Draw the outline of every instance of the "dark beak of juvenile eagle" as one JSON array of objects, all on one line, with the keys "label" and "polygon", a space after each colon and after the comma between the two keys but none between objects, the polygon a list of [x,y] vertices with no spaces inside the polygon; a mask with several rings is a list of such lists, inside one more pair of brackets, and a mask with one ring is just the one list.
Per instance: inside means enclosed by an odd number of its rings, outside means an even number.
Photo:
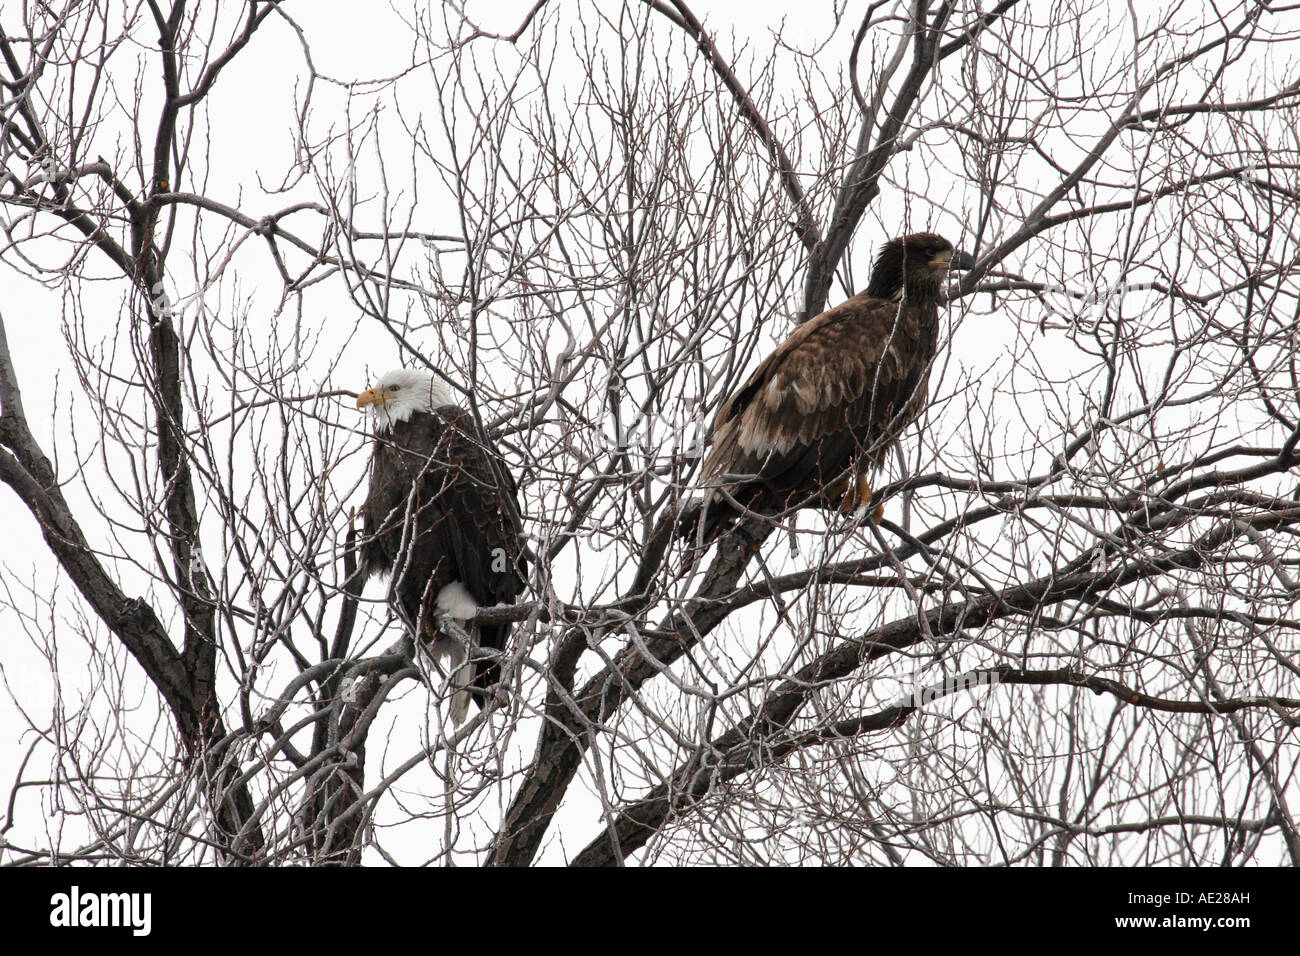
[{"label": "dark beak of juvenile eagle", "polygon": [[942,272],[957,271],[957,269],[975,269],[975,257],[968,252],[963,252],[949,247],[944,250],[933,255],[928,265],[937,271]]},{"label": "dark beak of juvenile eagle", "polygon": [[963,251],[948,248],[933,255],[927,262],[936,283],[934,293],[941,303],[947,299],[946,291],[943,287],[950,272],[973,269],[976,263],[973,256]]},{"label": "dark beak of juvenile eagle", "polygon": [[969,270],[975,268],[976,260],[970,254],[959,250],[946,251],[935,256],[930,263],[934,267],[945,270]]}]

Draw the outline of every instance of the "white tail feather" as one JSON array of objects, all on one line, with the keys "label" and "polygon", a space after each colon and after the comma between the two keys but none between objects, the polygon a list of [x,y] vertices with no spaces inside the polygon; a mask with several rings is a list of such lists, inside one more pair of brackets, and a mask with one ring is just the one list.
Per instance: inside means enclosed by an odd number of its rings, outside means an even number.
[{"label": "white tail feather", "polygon": [[474,674],[474,663],[464,663],[451,676],[450,686],[454,689],[451,696],[449,713],[454,725],[459,726],[467,717],[472,697],[470,690]]},{"label": "white tail feather", "polygon": [[[475,667],[473,663],[467,663],[467,650],[457,640],[446,639],[435,642],[434,650],[450,674],[450,699],[449,714],[454,724],[459,725],[466,719],[472,697],[469,689],[472,685]],[[454,581],[442,588],[436,596],[435,603],[441,612],[459,622],[471,619],[479,607],[461,581]],[[471,639],[476,641],[477,635],[471,632]]]},{"label": "white tail feather", "polygon": [[457,640],[443,639],[435,642],[433,650],[440,663],[445,667],[449,675],[449,713],[454,725],[458,726],[465,721],[472,699],[471,689],[475,670],[475,662],[467,661],[468,655],[466,650]]}]

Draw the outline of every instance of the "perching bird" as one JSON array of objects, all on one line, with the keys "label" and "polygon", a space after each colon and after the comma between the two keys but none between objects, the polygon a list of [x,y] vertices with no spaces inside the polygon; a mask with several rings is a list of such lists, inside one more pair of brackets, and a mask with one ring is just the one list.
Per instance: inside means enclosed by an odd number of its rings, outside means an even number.
[{"label": "perching bird", "polygon": [[765,515],[805,506],[837,506],[850,513],[871,500],[868,471],[878,467],[907,424],[917,416],[926,401],[930,366],[937,350],[939,313],[949,270],[973,268],[974,260],[936,234],[918,233],[888,241],[878,253],[866,291],[798,326],[721,407],[710,431],[711,448],[702,466],[701,487],[715,489],[684,511],[677,525],[679,534],[711,540],[741,515],[736,506]]},{"label": "perching bird", "polygon": [[[406,622],[416,628],[417,646],[433,637],[431,651],[447,664],[454,689],[450,714],[457,725],[465,718],[471,696],[482,708],[500,677],[500,662],[486,659],[466,663],[467,649],[452,637],[439,634],[435,610],[461,623],[473,617],[479,607],[513,602],[524,589],[525,564],[515,482],[492,443],[477,429],[472,413],[458,406],[450,389],[429,371],[395,368],[357,398],[357,407],[370,409],[375,428],[369,490],[363,509],[365,537],[360,550],[365,574],[393,573],[393,591]],[[504,650],[510,628],[509,623],[477,626],[469,633],[479,647]]]}]

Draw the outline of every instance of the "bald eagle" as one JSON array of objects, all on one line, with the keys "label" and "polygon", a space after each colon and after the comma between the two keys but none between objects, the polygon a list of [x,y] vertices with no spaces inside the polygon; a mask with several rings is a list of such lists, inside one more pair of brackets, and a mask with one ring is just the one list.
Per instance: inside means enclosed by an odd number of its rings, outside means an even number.
[{"label": "bald eagle", "polygon": [[[477,428],[472,414],[458,405],[450,389],[428,371],[395,368],[357,398],[357,407],[370,409],[375,431],[368,495],[363,506],[364,534],[360,555],[366,576],[392,572],[394,594],[406,623],[416,629],[417,647],[432,637],[431,649],[452,674],[451,716],[457,725],[465,719],[471,697],[482,708],[500,677],[500,662],[487,659],[467,662],[467,650],[461,642],[439,633],[434,616],[435,610],[461,623],[472,618],[480,606],[514,602],[523,589],[525,566],[516,485],[494,446]],[[482,625],[469,631],[478,646],[500,651],[505,647],[510,624]]]},{"label": "bald eagle", "polygon": [[918,415],[926,399],[930,366],[936,353],[940,306],[949,269],[972,269],[975,260],[936,234],[918,233],[890,240],[879,250],[866,291],[798,326],[722,405],[710,431],[711,448],[702,466],[701,486],[714,489],[705,500],[685,509],[677,528],[682,535],[711,540],[747,510],[767,514],[804,506],[837,506],[850,513],[871,500],[867,471],[878,467],[907,424]]}]

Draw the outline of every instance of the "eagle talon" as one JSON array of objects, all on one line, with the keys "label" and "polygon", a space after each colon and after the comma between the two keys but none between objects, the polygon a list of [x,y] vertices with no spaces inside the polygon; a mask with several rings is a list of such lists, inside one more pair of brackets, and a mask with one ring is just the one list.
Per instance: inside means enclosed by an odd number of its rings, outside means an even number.
[{"label": "eagle talon", "polygon": [[[864,474],[858,474],[854,480],[841,483],[833,486],[829,493],[836,497],[840,497],[839,509],[846,515],[851,515],[870,504],[873,494],[868,477]],[[883,504],[878,504],[871,513],[872,521],[878,524],[883,517]]]}]

